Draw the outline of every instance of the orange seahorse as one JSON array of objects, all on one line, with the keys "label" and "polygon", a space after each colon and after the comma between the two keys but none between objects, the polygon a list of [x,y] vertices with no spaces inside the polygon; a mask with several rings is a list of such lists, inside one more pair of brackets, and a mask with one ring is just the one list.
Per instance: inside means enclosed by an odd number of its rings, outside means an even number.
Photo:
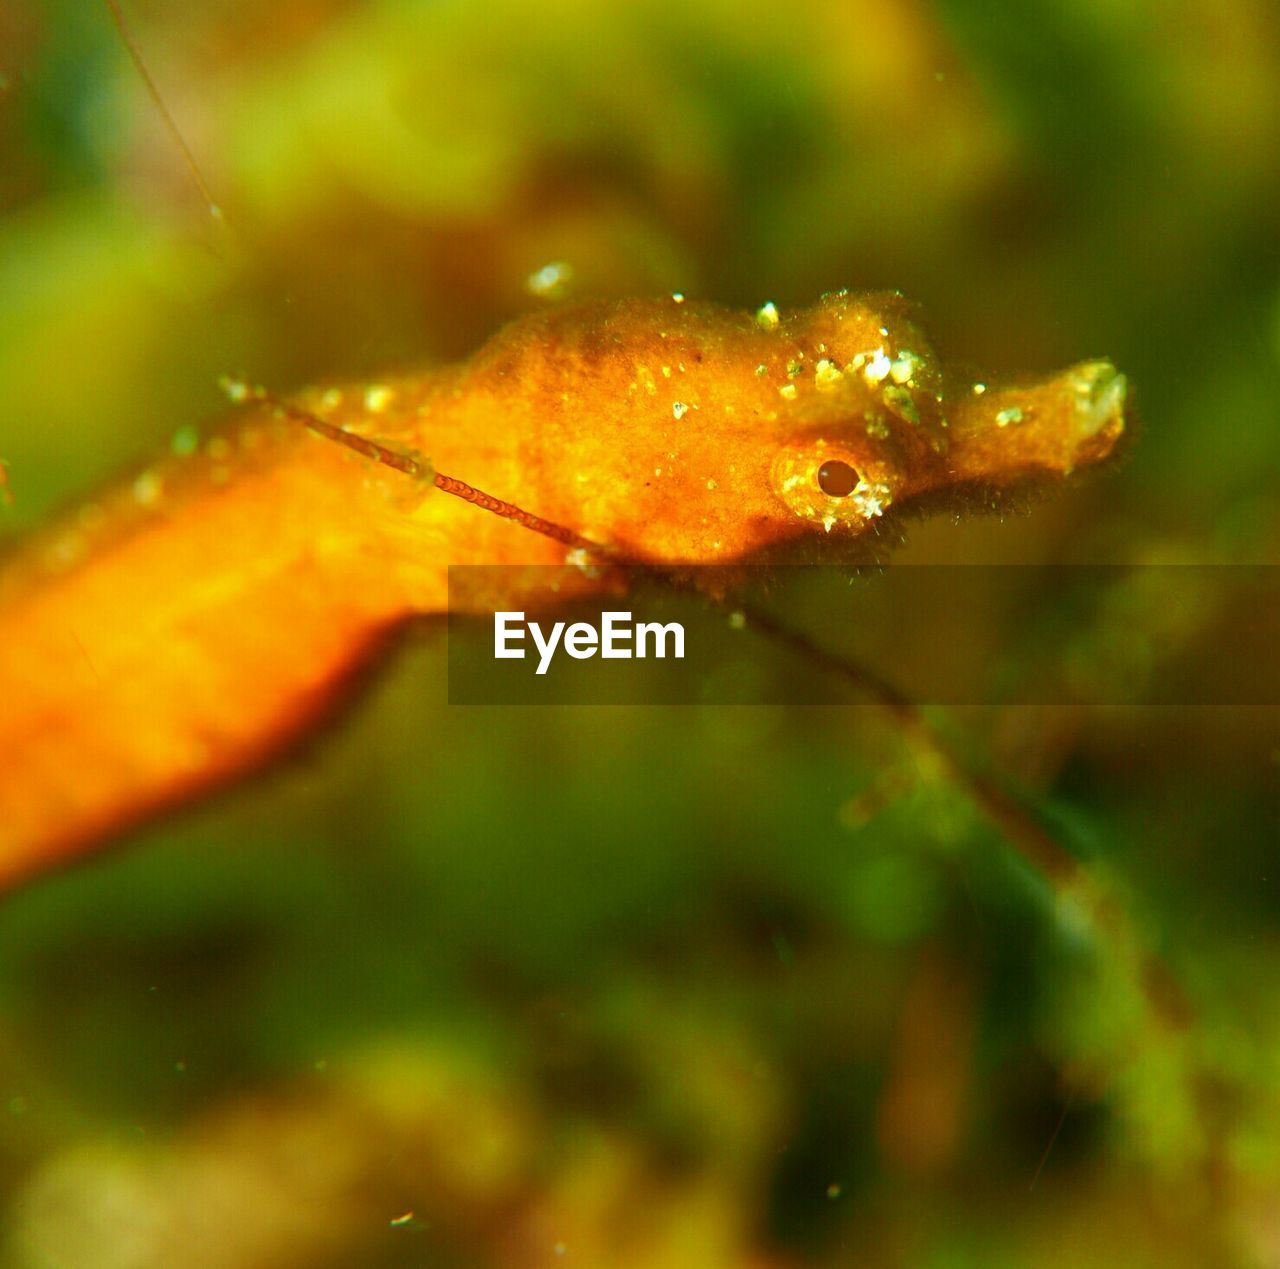
[{"label": "orange seahorse", "polygon": [[[672,564],[732,564],[809,536],[836,543],[875,531],[884,516],[977,486],[1000,490],[1061,477],[1110,455],[1124,429],[1125,380],[1108,361],[1087,362],[1032,385],[991,389],[945,372],[899,296],[838,293],[786,317],[768,304],[755,315],[672,299],[584,304],[516,321],[462,365],[380,384],[307,392],[288,408],[253,399],[228,427],[157,462],[20,545],[0,566],[0,884],[68,858],[165,808],[256,767],[314,724],[390,630],[410,617],[445,613],[449,564],[562,564],[574,543],[595,542],[612,557]],[[473,607],[539,609],[555,599],[532,569],[525,594],[474,595]],[[393,469],[315,433],[330,429],[374,454],[427,455]],[[515,520],[478,513],[473,497],[527,509]],[[536,517],[566,532],[528,533]]]}]

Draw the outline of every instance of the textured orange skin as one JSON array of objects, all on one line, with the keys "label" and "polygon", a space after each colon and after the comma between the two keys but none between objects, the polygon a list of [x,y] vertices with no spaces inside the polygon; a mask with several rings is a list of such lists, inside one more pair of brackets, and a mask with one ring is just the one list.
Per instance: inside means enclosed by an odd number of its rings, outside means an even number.
[{"label": "textured orange skin", "polygon": [[[408,616],[445,612],[449,564],[564,564],[567,548],[357,455],[256,404],[192,455],[166,459],[22,545],[0,571],[0,884],[37,871],[260,763],[315,722],[346,678]],[[847,537],[875,524],[815,488],[818,463],[841,458],[890,492],[894,507],[976,482],[999,487],[1058,476],[1108,455],[1124,427],[1119,408],[1081,435],[1079,369],[1023,389],[974,395],[969,384],[949,384],[898,297],[837,294],[769,329],[748,314],[670,300],[600,303],[550,312],[513,323],[463,365],[366,389],[307,393],[299,402],[316,415],[398,449],[417,451],[445,472],[639,561],[733,563],[808,535]],[[818,361],[843,368],[861,353],[910,348],[920,358],[912,419],[884,408],[883,387],[855,368],[819,383]],[[526,584],[504,573],[502,594],[474,595],[468,606],[537,608],[555,600],[535,572]],[[997,425],[998,414],[1016,406],[1024,421]]]}]

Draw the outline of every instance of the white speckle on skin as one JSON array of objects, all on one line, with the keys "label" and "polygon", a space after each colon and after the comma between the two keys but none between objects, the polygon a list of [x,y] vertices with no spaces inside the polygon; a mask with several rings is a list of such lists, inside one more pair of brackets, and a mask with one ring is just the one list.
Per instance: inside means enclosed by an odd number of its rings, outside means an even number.
[{"label": "white speckle on skin", "polygon": [[699,408],[697,405],[678,401],[672,403],[672,411],[674,418],[678,421],[682,419],[690,410],[695,410]]},{"label": "white speckle on skin", "polygon": [[890,374],[895,384],[902,385],[911,383],[922,363],[920,358],[909,350],[902,350],[890,366]]},{"label": "white speckle on skin", "polygon": [[797,390],[795,384],[785,384],[778,389],[780,394],[784,399],[793,400],[797,397]]},{"label": "white speckle on skin", "polygon": [[1003,428],[1011,424],[1016,424],[1023,421],[1024,414],[1021,408],[1015,407],[1010,407],[997,413],[995,422],[997,426]]},{"label": "white speckle on skin", "polygon": [[887,485],[877,482],[869,482],[864,479],[859,481],[851,496],[852,502],[861,515],[867,520],[882,516],[884,509],[892,502],[891,493]]},{"label": "white speckle on skin", "polygon": [[880,384],[890,374],[892,362],[882,347],[876,349],[868,357],[862,369],[863,376],[868,384],[872,386]]},{"label": "white speckle on skin", "polygon": [[366,409],[375,414],[384,412],[392,402],[394,394],[390,387],[383,385],[373,385],[366,390],[364,401]]},{"label": "white speckle on skin", "polygon": [[254,392],[245,381],[224,375],[218,380],[224,393],[233,404],[244,404]]},{"label": "white speckle on skin", "polygon": [[819,389],[829,390],[837,385],[843,378],[843,373],[837,365],[826,357],[818,361],[815,368],[815,382]]},{"label": "white speckle on skin", "polygon": [[756,316],[757,324],[764,330],[774,330],[780,323],[779,313],[775,304],[771,301],[764,303],[757,311]]}]

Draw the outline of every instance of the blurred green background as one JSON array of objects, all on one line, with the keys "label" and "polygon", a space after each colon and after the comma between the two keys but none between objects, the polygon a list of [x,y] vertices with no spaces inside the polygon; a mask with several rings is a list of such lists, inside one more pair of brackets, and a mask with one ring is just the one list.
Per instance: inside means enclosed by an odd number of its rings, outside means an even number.
[{"label": "blurred green background", "polygon": [[[1232,656],[1230,593],[1185,593],[1172,581],[1118,594],[1079,635],[1071,705],[958,710],[934,719],[977,767],[993,767],[1085,867],[1116,920],[1047,888],[953,783],[874,708],[458,708],[445,705],[441,640],[415,636],[358,707],[286,767],[0,903],[0,1241],[17,1269],[479,1266],[1280,1266],[1280,722],[1274,709],[1115,709],[1105,676],[1174,642],[1193,668]],[[855,0],[843,5],[742,0],[163,3],[133,0],[127,11],[150,68],[226,215],[219,225],[199,199],[104,7],[61,0],[0,0],[0,449],[14,492],[6,538],[225,410],[218,375],[239,373],[279,390],[464,356],[506,320],[556,298],[682,292],[738,305],[807,304],[827,289],[900,287],[948,357],[998,375],[1112,356],[1134,384],[1143,432],[1122,466],[1011,516],[916,525],[897,562],[1275,563],[1280,532],[1280,14],[1269,0]],[[1004,653],[1021,624],[1072,621],[1069,598],[1047,588],[1021,612],[996,604],[979,648]],[[784,594],[791,623],[830,643],[829,595]],[[528,279],[549,262],[568,264],[560,296],[539,295]],[[1154,1006],[1154,963],[1180,985],[1177,1011]],[[760,674],[798,672],[762,647]],[[1033,643],[1011,672],[1036,674]]]}]

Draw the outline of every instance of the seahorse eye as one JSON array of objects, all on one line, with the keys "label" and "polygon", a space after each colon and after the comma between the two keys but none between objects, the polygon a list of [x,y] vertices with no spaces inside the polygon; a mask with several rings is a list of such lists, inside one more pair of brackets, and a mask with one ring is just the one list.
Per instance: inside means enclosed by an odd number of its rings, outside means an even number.
[{"label": "seahorse eye", "polygon": [[824,463],[818,471],[818,484],[822,491],[829,496],[843,498],[851,494],[858,485],[860,478],[858,472],[849,464],[839,460],[831,460]]}]

